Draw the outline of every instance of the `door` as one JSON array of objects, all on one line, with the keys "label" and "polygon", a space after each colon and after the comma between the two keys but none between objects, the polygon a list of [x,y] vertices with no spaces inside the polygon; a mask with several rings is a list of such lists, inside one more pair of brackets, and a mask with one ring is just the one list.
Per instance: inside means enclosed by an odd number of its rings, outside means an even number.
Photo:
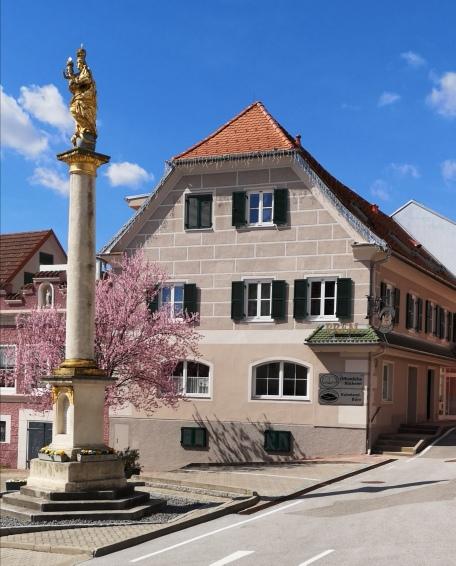
[{"label": "door", "polygon": [[38,457],[38,452],[42,447],[51,443],[52,439],[52,422],[36,421],[29,421],[27,431],[28,442],[27,443],[27,459],[26,464],[27,468],[30,467],[30,460]]},{"label": "door", "polygon": [[445,383],[445,417],[450,418],[456,418],[456,376],[447,376]]},{"label": "door", "polygon": [[115,450],[125,450],[129,445],[129,424],[114,424],[114,446]]},{"label": "door", "polygon": [[415,424],[417,419],[417,367],[409,367],[408,372],[408,389],[407,412],[407,424]]},{"label": "door", "polygon": [[433,420],[434,414],[434,407],[433,409],[434,401],[434,394],[433,396],[434,388],[434,379],[435,373],[433,369],[428,369],[427,376],[427,385],[426,408],[426,414],[427,420]]}]

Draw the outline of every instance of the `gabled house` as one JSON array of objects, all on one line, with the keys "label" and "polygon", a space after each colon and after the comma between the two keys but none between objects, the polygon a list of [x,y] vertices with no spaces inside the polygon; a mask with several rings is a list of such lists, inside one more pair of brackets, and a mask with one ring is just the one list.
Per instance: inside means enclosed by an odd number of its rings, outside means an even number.
[{"label": "gabled house", "polygon": [[10,374],[15,363],[16,339],[16,318],[18,314],[25,313],[37,307],[59,306],[64,309],[66,298],[66,255],[60,243],[52,230],[4,234],[0,234],[0,464],[14,468],[25,468],[41,447],[50,441],[52,426],[50,413],[39,413],[30,408],[22,384],[11,381]]},{"label": "gabled house", "polygon": [[184,311],[200,313],[201,359],[184,361],[175,368],[174,379],[184,398],[177,410],[165,408],[148,417],[131,407],[110,417],[113,445],[139,447],[144,466],[165,468],[195,462],[227,462],[288,460],[332,454],[362,453],[373,448],[380,434],[396,431],[399,424],[438,420],[441,409],[439,402],[440,368],[455,366],[456,279],[375,204],[366,201],[327,172],[302,146],[300,136],[293,137],[257,101],[203,140],[169,160],[166,173],[150,195],[135,195],[128,203],[137,211],[100,252],[105,261],[114,262],[118,255],[142,248],[149,259],[160,263],[169,273],[169,281],[161,290],[158,303],[171,303],[176,318]]}]

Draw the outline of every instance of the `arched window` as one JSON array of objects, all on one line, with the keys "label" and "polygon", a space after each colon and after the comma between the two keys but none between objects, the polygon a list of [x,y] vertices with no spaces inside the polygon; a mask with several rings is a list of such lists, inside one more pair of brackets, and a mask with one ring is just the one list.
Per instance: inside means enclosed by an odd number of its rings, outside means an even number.
[{"label": "arched window", "polygon": [[289,361],[273,361],[271,362],[263,363],[253,367],[252,384],[252,397],[259,399],[265,398],[286,399],[292,399],[309,400],[309,367]]},{"label": "arched window", "polygon": [[57,403],[57,434],[66,434],[68,430],[67,421],[68,423],[68,413],[70,405],[68,397],[66,394],[60,394]]},{"label": "arched window", "polygon": [[204,363],[192,361],[184,361],[178,363],[173,373],[173,378],[177,391],[183,395],[195,397],[210,397],[210,367]]},{"label": "arched window", "polygon": [[38,307],[52,307],[54,304],[54,289],[52,284],[45,282],[40,285],[38,292]]}]

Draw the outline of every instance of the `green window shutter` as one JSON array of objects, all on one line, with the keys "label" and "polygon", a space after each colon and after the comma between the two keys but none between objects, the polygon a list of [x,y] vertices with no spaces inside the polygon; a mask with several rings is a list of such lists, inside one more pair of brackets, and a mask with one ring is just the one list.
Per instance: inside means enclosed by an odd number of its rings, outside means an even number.
[{"label": "green window shutter", "polygon": [[407,292],[406,305],[406,328],[408,328],[409,329],[413,327],[413,322],[414,304],[413,297],[408,293]]},{"label": "green window shutter", "polygon": [[246,223],[246,192],[234,192],[232,200],[232,225],[238,228],[244,226]]},{"label": "green window shutter", "polygon": [[264,447],[265,451],[270,452],[283,452],[281,453],[291,452],[291,442],[292,436],[290,431],[279,431],[267,429],[264,433]]},{"label": "green window shutter", "polygon": [[274,207],[273,220],[274,224],[279,225],[284,225],[288,223],[288,189],[274,189]]},{"label": "green window shutter", "polygon": [[437,337],[438,336],[439,328],[440,320],[439,322],[440,313],[440,309],[438,306],[434,306],[434,316],[433,331],[433,335]]},{"label": "green window shutter", "polygon": [[422,331],[423,313],[423,301],[421,298],[417,299],[417,314],[418,314],[416,322],[416,331],[420,332]]},{"label": "green window shutter", "polygon": [[455,344],[456,342],[456,312],[453,312],[452,336],[452,340]]},{"label": "green window shutter", "polygon": [[286,315],[286,281],[279,280],[272,282],[272,304],[271,315],[273,319],[285,319]]},{"label": "green window shutter", "polygon": [[353,295],[353,283],[352,279],[348,278],[339,278],[337,281],[337,297],[336,316],[341,319],[348,319],[352,317]]},{"label": "green window shutter", "polygon": [[395,287],[394,292],[394,305],[395,311],[394,324],[398,324],[400,319],[400,289]]},{"label": "green window shutter", "polygon": [[443,339],[445,335],[445,311],[443,308],[439,307],[440,314],[439,317],[439,338]]},{"label": "green window shutter", "polygon": [[207,428],[187,427],[181,427],[181,443],[182,447],[187,448],[207,448]]},{"label": "green window shutter", "polygon": [[386,288],[386,283],[382,282],[380,284],[380,296],[382,303],[382,307],[386,305],[386,292],[387,286]]},{"label": "green window shutter", "polygon": [[451,312],[447,311],[447,323],[446,338],[449,342],[451,341],[452,321],[452,316],[453,316]]},{"label": "green window shutter", "polygon": [[432,309],[430,301],[426,300],[425,307],[425,333],[429,333],[430,331],[431,309]]},{"label": "green window shutter", "polygon": [[160,291],[157,287],[154,297],[150,300],[148,302],[148,308],[149,310],[152,314],[156,312],[159,308],[159,299]]},{"label": "green window shutter", "polygon": [[236,321],[240,321],[245,317],[244,310],[244,291],[245,287],[244,282],[240,281],[233,281],[232,284],[232,295],[231,314],[231,318]]},{"label": "green window shutter", "polygon": [[190,315],[198,312],[198,293],[196,284],[184,284],[184,313],[185,311]]},{"label": "green window shutter", "polygon": [[294,300],[293,317],[299,320],[304,319],[308,316],[307,299],[307,294],[308,284],[307,279],[294,280]]}]

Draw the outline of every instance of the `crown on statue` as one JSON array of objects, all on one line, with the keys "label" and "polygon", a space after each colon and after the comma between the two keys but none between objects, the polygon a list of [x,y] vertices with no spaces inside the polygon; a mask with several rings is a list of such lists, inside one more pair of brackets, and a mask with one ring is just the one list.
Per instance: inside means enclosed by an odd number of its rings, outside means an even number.
[{"label": "crown on statue", "polygon": [[77,51],[77,57],[82,59],[85,60],[86,55],[86,51],[83,46],[83,44],[81,44],[81,46]]}]

